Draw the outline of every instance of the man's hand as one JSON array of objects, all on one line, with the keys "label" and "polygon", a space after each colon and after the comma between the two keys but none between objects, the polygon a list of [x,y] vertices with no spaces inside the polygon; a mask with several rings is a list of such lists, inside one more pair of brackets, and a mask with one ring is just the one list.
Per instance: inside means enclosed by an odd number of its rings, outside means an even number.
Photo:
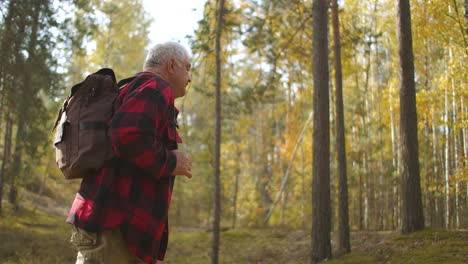
[{"label": "man's hand", "polygon": [[176,155],[177,161],[175,169],[173,170],[172,175],[184,175],[191,179],[192,174],[191,170],[192,166],[192,162],[191,158],[189,154],[183,151],[175,150],[171,151]]}]

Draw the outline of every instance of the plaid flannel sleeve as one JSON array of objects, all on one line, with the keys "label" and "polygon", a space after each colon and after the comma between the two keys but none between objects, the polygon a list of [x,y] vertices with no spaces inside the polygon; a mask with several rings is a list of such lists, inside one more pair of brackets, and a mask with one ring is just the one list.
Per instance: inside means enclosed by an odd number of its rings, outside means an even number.
[{"label": "plaid flannel sleeve", "polygon": [[115,112],[110,124],[110,129],[109,133],[114,151],[120,157],[131,162],[143,170],[152,177],[159,179],[170,176],[176,165],[176,156],[172,152],[168,150],[160,139],[160,132],[166,118],[164,118],[168,108],[168,104],[161,91],[150,87],[145,87],[135,91],[128,95],[127,99]]}]

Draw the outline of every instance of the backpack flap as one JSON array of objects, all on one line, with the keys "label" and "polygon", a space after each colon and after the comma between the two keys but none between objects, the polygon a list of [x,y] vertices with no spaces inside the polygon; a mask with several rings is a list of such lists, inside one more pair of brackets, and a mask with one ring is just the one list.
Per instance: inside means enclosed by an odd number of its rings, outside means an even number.
[{"label": "backpack flap", "polygon": [[56,125],[54,128],[54,129],[58,127],[58,129],[56,131],[54,138],[54,146],[57,146],[58,143],[62,142],[65,132],[65,127],[70,124],[65,120],[67,119],[66,114],[66,112],[62,112],[64,113],[60,114],[60,124],[58,121],[58,126]]}]

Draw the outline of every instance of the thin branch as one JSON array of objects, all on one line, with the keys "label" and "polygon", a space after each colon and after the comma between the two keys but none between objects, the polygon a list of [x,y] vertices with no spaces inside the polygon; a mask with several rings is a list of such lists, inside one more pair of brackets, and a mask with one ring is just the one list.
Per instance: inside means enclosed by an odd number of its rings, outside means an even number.
[{"label": "thin branch", "polygon": [[280,189],[276,196],[274,201],[269,210],[265,218],[263,223],[266,224],[269,220],[277,204],[278,203],[282,193],[283,193],[286,185],[286,183],[289,177],[289,173],[292,166],[292,162],[294,161],[298,148],[298,147],[302,141],[303,138],[307,127],[311,121],[313,116],[313,112],[312,110],[303,128],[295,146],[286,171],[283,176]]}]

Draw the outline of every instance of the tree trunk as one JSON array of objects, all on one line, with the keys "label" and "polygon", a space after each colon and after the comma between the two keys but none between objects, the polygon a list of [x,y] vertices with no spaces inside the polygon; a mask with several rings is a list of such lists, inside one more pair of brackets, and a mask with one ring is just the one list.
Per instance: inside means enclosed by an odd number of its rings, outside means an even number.
[{"label": "tree trunk", "polygon": [[12,128],[12,121],[10,117],[8,112],[7,111],[6,118],[6,129],[4,141],[3,157],[2,161],[2,165],[0,171],[0,214],[2,211],[2,205],[3,189],[5,181],[6,167],[7,163],[8,165],[11,153]]},{"label": "tree trunk", "polygon": [[313,210],[312,211],[312,229],[311,236],[312,240],[311,257],[311,263],[317,263],[323,260],[331,258],[331,245],[330,238],[331,226],[330,185],[330,140],[329,129],[330,125],[329,116],[329,93],[328,84],[329,80],[328,57],[328,0],[314,0],[312,13],[313,17],[313,52],[314,56],[313,61],[314,91],[314,121],[313,144],[313,172],[312,195]]},{"label": "tree trunk", "polygon": [[424,229],[424,218],[422,206],[420,180],[418,146],[417,114],[416,109],[416,96],[414,74],[414,64],[412,42],[410,5],[409,0],[398,0],[398,30],[400,77],[401,81],[400,94],[400,137],[402,149],[402,232],[405,234]]},{"label": "tree trunk", "polygon": [[[36,54],[35,56],[38,32],[38,25],[39,16],[42,11],[42,2],[37,1],[32,4],[34,5],[31,12],[31,18],[33,22],[31,28],[30,39],[27,51],[29,55],[23,67],[25,70],[18,75],[22,77],[23,83],[20,89],[14,91],[17,99],[16,103],[17,111],[17,127],[15,149],[13,156],[12,166],[7,170],[11,180],[10,185],[9,202],[17,208],[18,207],[16,182],[16,178],[21,175],[23,165],[22,164],[22,160],[25,138],[25,129],[27,115],[25,105],[34,105],[32,101],[33,97],[36,92],[32,83],[31,70],[34,66]],[[23,61],[22,54],[18,60],[19,61]]]},{"label": "tree trunk", "polygon": [[215,113],[216,117],[215,130],[215,139],[214,162],[214,207],[213,230],[213,236],[211,260],[211,264],[216,264],[218,263],[220,232],[221,202],[220,170],[221,140],[221,123],[222,119],[221,112],[222,111],[221,106],[221,38],[223,15],[225,0],[220,0],[218,10],[216,28],[215,44],[216,67],[216,96]]},{"label": "tree trunk", "polygon": [[334,42],[334,64],[335,68],[336,108],[336,146],[338,157],[339,198],[338,243],[339,252],[347,253],[351,250],[350,245],[349,222],[348,195],[347,172],[345,140],[344,114],[343,105],[343,99],[341,53],[341,47],[339,23],[338,5],[337,0],[332,0],[332,18]]},{"label": "tree trunk", "polygon": [[363,229],[368,231],[369,227],[369,180],[371,177],[368,168],[368,163],[367,152],[363,152],[362,156],[363,162],[363,179],[362,183],[363,195]]},{"label": "tree trunk", "polygon": [[466,34],[468,34],[468,0],[465,0],[464,3],[465,12],[464,14],[465,20],[465,24],[467,27],[465,29]]},{"label": "tree trunk", "polygon": [[[458,150],[459,152],[460,168],[465,168],[466,166],[466,161],[467,157],[466,150],[466,140],[464,136],[465,132],[464,133],[465,128],[461,127],[460,126],[458,135],[459,141],[459,146]],[[468,196],[464,190],[468,191],[468,181],[465,181],[465,183],[463,186],[463,178],[460,184],[460,203],[462,204],[465,202],[467,202],[466,204],[468,204],[468,202],[464,200],[463,202],[463,196],[465,196],[465,200]],[[461,218],[466,220],[461,222],[461,224],[460,228],[466,228],[466,223],[468,220],[466,213],[467,213],[467,209],[466,206],[460,206],[460,210]],[[467,120],[466,119],[464,110],[463,97],[464,96],[460,96],[460,109],[461,119]]]},{"label": "tree trunk", "polygon": [[[396,131],[397,131],[394,114],[393,101],[390,105],[391,132],[392,148],[392,158],[393,170],[396,170],[396,174],[400,176],[400,163],[401,157],[400,159],[401,154],[399,142],[399,138]],[[393,204],[391,204],[393,221],[392,222],[392,228],[393,230],[400,226],[399,219],[400,221],[401,208],[400,203],[400,199],[398,199],[400,190],[399,189],[399,185],[395,181],[397,180],[392,177],[393,191],[392,189],[393,200],[392,198]],[[393,92],[390,93],[393,94]]]},{"label": "tree trunk", "polygon": [[438,146],[437,131],[435,123],[436,118],[434,108],[431,108],[432,118],[432,166],[434,183],[436,187],[435,191],[431,195],[433,200],[431,203],[434,209],[431,213],[431,224],[435,227],[441,227],[443,226],[442,222],[439,217],[441,209],[439,203],[441,193],[439,189],[439,169],[438,162],[439,164],[438,153],[439,153]]},{"label": "tree trunk", "polygon": [[451,166],[450,147],[451,127],[449,124],[450,120],[448,107],[449,103],[448,94],[448,88],[446,85],[445,89],[444,112],[445,133],[444,156],[444,165],[445,187],[445,220],[444,220],[446,228],[450,228],[450,220],[451,216],[450,211],[450,184]]},{"label": "tree trunk", "polygon": [[237,210],[237,205],[239,181],[241,170],[240,164],[241,164],[240,160],[241,156],[241,152],[238,148],[238,145],[236,148],[237,155],[235,165],[236,163],[235,176],[234,174],[235,180],[234,190],[233,201],[233,207],[232,224],[232,228],[235,229],[236,228]]},{"label": "tree trunk", "polygon": [[[458,109],[456,101],[457,97],[455,85],[455,80],[451,77],[452,95],[452,109],[453,143],[453,154],[452,156],[454,161],[453,166],[455,172],[455,205],[454,203],[455,228],[458,229],[460,228],[459,201],[459,179],[458,175],[459,165],[459,160],[458,140],[459,140],[456,126],[454,125],[458,123]],[[452,62],[452,52],[450,48],[450,59]]]},{"label": "tree trunk", "polygon": [[305,174],[305,161],[304,144],[301,144],[301,190],[302,190],[301,195],[301,224],[302,228],[306,228],[305,213],[306,193]]},{"label": "tree trunk", "polygon": [[13,155],[13,159],[11,165],[7,171],[10,178],[10,185],[9,198],[8,200],[17,210],[18,206],[18,202],[17,198],[18,192],[16,185],[16,179],[21,175],[22,167],[22,157],[24,137],[24,124],[25,126],[24,120],[20,114],[20,119],[16,133],[15,148]]}]

